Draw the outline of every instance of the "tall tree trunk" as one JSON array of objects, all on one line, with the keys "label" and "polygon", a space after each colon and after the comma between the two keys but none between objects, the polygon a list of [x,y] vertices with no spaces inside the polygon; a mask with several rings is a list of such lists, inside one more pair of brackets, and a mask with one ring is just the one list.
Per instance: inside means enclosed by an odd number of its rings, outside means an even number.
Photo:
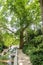
[{"label": "tall tree trunk", "polygon": [[23,45],[23,31],[20,31],[20,49],[22,49]]},{"label": "tall tree trunk", "polygon": [[42,30],[41,28],[43,34],[43,0],[40,0],[41,11],[42,21]]}]

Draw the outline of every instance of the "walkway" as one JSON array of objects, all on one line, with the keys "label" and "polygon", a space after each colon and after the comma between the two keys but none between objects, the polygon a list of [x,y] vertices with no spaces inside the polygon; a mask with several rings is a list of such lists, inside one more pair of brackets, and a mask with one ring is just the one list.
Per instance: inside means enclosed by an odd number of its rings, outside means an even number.
[{"label": "walkway", "polygon": [[22,50],[18,50],[18,64],[21,65],[32,65],[30,61],[30,59],[27,55],[22,52]]}]

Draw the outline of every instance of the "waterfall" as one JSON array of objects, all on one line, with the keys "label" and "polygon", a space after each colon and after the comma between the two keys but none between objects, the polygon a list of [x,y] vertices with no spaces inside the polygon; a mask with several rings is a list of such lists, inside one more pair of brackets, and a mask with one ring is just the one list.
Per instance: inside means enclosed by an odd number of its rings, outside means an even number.
[{"label": "waterfall", "polygon": [[13,60],[14,62],[9,61],[8,64],[9,65],[18,65],[18,64],[17,60],[18,62],[17,55],[17,50],[18,48],[14,46],[12,46],[9,51],[10,52],[8,58],[9,56],[9,60]]}]

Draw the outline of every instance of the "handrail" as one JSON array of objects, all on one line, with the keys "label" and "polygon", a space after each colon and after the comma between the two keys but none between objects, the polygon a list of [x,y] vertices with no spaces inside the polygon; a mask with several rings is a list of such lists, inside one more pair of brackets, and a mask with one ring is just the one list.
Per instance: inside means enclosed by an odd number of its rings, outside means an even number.
[{"label": "handrail", "polygon": [[10,62],[14,62],[14,60],[0,60],[0,62],[2,62],[6,63],[10,61]]}]

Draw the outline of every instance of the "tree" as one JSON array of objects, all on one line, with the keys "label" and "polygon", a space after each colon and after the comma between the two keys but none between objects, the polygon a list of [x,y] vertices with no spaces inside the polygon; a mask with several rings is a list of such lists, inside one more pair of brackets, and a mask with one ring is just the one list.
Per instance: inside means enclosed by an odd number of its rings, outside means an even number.
[{"label": "tree", "polygon": [[42,34],[43,32],[43,0],[40,0],[41,11],[42,21]]},{"label": "tree", "polygon": [[[5,24],[1,26],[3,27],[10,31],[14,34],[15,34],[16,37],[17,35],[20,40],[20,48],[24,47],[23,46],[24,40],[23,41],[24,35],[23,34],[26,29],[27,27],[28,29],[28,26],[32,23],[37,23],[41,20],[40,15],[40,5],[38,1],[38,0],[33,1],[35,0],[32,1],[28,0],[30,1],[26,0],[17,0],[11,1],[13,0],[9,0],[3,1],[5,0],[1,1],[1,6],[3,6],[3,8],[1,12],[1,16],[0,14],[1,18],[1,23]],[[11,28],[10,30],[8,26],[5,25],[8,24],[6,25],[10,24],[11,27],[16,29],[17,31],[16,32],[11,30]],[[10,16],[10,20],[9,22],[9,18]],[[3,14],[3,18],[2,16]],[[3,2],[4,2],[4,3],[3,4]],[[5,20],[2,20],[3,19]],[[4,21],[4,22],[3,23],[3,21]]]}]

